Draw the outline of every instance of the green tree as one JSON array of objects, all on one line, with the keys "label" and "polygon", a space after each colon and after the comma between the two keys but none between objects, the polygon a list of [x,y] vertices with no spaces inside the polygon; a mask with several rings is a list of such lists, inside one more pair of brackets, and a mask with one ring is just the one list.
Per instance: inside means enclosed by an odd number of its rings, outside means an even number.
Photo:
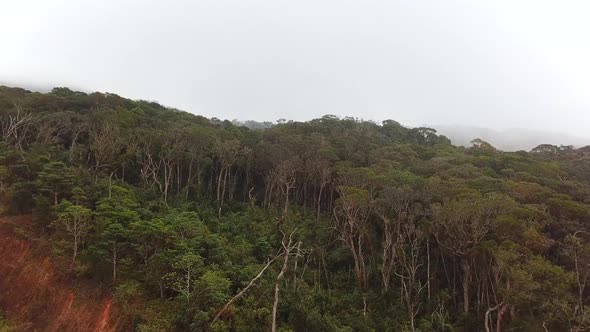
[{"label": "green tree", "polygon": [[113,186],[111,195],[101,199],[97,202],[97,206],[95,214],[100,224],[100,230],[101,246],[110,254],[106,257],[112,264],[113,279],[117,278],[117,263],[121,259],[123,249],[129,245],[128,241],[129,237],[129,225],[140,220],[140,216],[137,210],[139,207],[134,196],[128,189],[118,186]]},{"label": "green tree", "polygon": [[54,205],[59,204],[59,196],[69,192],[74,182],[74,177],[70,168],[66,166],[63,162],[53,161],[48,163],[44,166],[42,171],[39,172],[38,177],[38,185],[40,190],[49,192],[53,199]]},{"label": "green tree", "polygon": [[470,304],[470,287],[473,270],[473,263],[477,253],[478,246],[493,229],[495,218],[502,213],[508,212],[513,202],[504,196],[496,194],[468,197],[452,199],[441,206],[434,206],[433,215],[435,222],[435,234],[440,245],[459,258],[463,274],[462,278],[463,296],[463,310],[465,314],[469,314]]},{"label": "green tree", "polygon": [[178,292],[183,297],[189,302],[191,300],[191,296],[195,290],[195,282],[198,278],[199,270],[203,265],[203,260],[201,256],[192,252],[188,252],[177,258],[177,260],[171,265],[176,271],[169,274],[168,277],[171,288]]},{"label": "green tree", "polygon": [[129,232],[127,228],[120,223],[115,221],[116,222],[109,222],[106,226],[101,235],[100,244],[108,254],[107,259],[112,265],[112,279],[117,280],[118,263],[121,258],[124,251],[128,246],[129,236]]},{"label": "green tree", "polygon": [[87,236],[90,226],[91,210],[82,206],[73,204],[67,200],[63,200],[60,204],[56,206],[56,210],[58,218],[54,223],[56,227],[67,232],[72,237],[73,259],[75,262],[77,257],[80,243]]}]

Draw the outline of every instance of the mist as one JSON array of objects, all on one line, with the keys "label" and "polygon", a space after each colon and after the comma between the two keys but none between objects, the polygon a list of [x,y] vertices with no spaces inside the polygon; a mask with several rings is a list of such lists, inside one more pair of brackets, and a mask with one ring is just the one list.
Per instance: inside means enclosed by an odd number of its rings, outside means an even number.
[{"label": "mist", "polygon": [[543,130],[538,130],[517,128],[513,128],[501,130],[496,130],[488,128],[463,126],[437,125],[431,126],[436,129],[438,134],[444,135],[448,137],[454,145],[469,147],[472,146],[471,141],[477,137],[493,145],[494,147],[503,151],[516,151],[520,150],[529,151],[542,144],[549,144],[558,146],[565,145],[571,145],[576,148],[578,148],[590,145],[590,139],[573,135]]},{"label": "mist", "polygon": [[[590,28],[587,16],[590,4],[582,1],[496,1],[487,3],[468,1],[279,1],[249,1],[227,0],[203,1],[37,1],[6,2],[0,14],[0,23],[5,49],[0,54],[0,81],[5,84],[43,89],[55,86],[67,86],[78,90],[111,92],[130,98],[152,100],[196,114],[227,119],[274,121],[278,119],[309,120],[327,114],[350,116],[377,121],[393,119],[407,126],[434,124],[444,133],[466,131],[455,136],[473,136],[468,128],[483,128],[497,133],[492,141],[507,149],[529,148],[532,143],[546,139],[561,144],[587,144],[590,139],[590,63],[590,41],[586,35]],[[517,136],[526,143],[507,145],[516,137],[505,130],[522,127]]]}]

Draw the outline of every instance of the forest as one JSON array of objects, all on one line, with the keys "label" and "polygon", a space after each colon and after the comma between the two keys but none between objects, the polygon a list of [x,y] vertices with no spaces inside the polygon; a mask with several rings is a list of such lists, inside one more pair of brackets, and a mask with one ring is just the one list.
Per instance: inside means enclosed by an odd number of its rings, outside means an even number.
[{"label": "forest", "polygon": [[586,287],[590,272],[590,147],[541,145],[529,151],[504,152],[476,137],[469,148],[455,146],[432,128],[408,128],[391,119],[379,123],[329,115],[306,122],[282,120],[275,123],[240,123],[195,115],[145,100],[130,100],[111,93],[84,93],[56,87],[47,94],[0,86],[0,194],[3,216],[31,216],[35,232],[50,244],[52,256],[67,259],[66,276],[110,291],[122,318],[119,330],[150,331],[585,331],[590,330],[590,290]]}]

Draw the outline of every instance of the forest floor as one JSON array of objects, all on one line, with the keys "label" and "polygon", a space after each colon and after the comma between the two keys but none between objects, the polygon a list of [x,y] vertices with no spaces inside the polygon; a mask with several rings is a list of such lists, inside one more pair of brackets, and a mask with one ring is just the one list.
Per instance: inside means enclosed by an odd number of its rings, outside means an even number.
[{"label": "forest floor", "polygon": [[72,276],[72,262],[65,259],[61,259],[51,254],[51,246],[34,233],[30,216],[2,216],[0,220],[0,309],[15,331],[86,331],[109,332],[121,329],[120,319],[109,295],[103,290],[92,287],[92,283],[77,283]]}]

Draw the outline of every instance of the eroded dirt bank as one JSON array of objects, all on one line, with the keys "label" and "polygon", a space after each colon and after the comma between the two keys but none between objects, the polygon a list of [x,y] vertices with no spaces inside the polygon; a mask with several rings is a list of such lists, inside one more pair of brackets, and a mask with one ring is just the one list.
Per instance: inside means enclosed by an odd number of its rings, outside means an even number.
[{"label": "eroded dirt bank", "polygon": [[102,294],[88,285],[75,284],[67,271],[67,262],[52,260],[48,246],[30,234],[30,217],[0,217],[0,308],[11,322],[17,322],[19,331],[94,331],[107,332],[121,330],[121,324],[112,300],[108,295]]}]

